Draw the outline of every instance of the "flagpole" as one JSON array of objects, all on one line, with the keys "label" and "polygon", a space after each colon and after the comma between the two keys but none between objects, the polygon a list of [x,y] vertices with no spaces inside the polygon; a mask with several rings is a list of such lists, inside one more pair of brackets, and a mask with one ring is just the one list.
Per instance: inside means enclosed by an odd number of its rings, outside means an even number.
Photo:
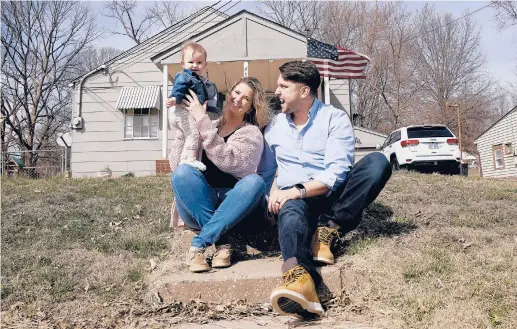
[{"label": "flagpole", "polygon": [[324,93],[325,97],[324,102],[325,100],[325,104],[330,105],[330,93],[329,78],[330,77],[326,76],[324,78]]},{"label": "flagpole", "polygon": [[354,126],[353,112],[352,103],[352,96],[351,81],[352,81],[349,77],[348,81],[348,85],[349,101],[349,113],[350,119],[352,123],[352,126]]}]

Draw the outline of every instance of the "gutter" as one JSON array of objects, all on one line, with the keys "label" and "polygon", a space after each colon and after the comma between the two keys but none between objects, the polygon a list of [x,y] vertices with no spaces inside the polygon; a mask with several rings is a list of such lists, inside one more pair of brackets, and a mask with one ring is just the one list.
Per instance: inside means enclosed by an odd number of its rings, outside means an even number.
[{"label": "gutter", "polygon": [[[81,116],[82,114],[82,106],[81,108],[82,100],[82,87],[86,78],[96,73],[101,70],[105,72],[107,68],[106,65],[102,65],[97,68],[87,73],[83,76],[81,78],[79,82],[78,95],[78,99],[77,104],[78,108],[77,112],[77,116],[74,117],[74,112],[72,109],[71,118],[71,128],[74,129],[82,129],[82,124],[83,120]],[[74,87],[75,83],[73,82],[68,85],[70,87]]]}]

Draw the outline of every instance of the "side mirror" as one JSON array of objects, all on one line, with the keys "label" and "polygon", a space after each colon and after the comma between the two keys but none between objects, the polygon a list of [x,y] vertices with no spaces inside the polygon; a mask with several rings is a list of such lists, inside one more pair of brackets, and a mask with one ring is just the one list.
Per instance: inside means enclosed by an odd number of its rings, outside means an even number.
[{"label": "side mirror", "polygon": [[381,150],[382,146],[378,144],[377,144],[375,148],[377,149],[375,150]]}]

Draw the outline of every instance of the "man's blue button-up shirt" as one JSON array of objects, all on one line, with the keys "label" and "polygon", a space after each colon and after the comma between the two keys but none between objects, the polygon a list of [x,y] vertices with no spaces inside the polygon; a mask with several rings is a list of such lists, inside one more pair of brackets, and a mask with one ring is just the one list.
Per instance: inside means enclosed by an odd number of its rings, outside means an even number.
[{"label": "man's blue button-up shirt", "polygon": [[299,183],[304,183],[314,179],[320,181],[333,191],[345,180],[353,163],[354,155],[355,140],[353,128],[347,113],[315,99],[309,111],[307,124],[299,131],[292,120],[292,115],[279,113],[265,130],[265,137],[266,143],[261,163],[258,171],[272,179],[267,183],[270,187],[277,163],[278,167],[277,186],[280,188],[289,187]]}]

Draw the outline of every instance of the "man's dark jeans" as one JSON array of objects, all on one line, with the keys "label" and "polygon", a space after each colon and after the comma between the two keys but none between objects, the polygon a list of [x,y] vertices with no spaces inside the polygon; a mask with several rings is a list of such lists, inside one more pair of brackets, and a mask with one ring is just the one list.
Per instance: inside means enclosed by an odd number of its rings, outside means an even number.
[{"label": "man's dark jeans", "polygon": [[344,183],[328,196],[321,196],[310,198],[287,201],[281,209],[278,216],[278,229],[280,246],[284,260],[295,257],[298,264],[307,269],[317,286],[321,283],[321,277],[314,266],[311,248],[311,239],[318,225],[326,225],[330,219],[342,228],[339,229],[343,234],[353,230],[358,226],[364,209],[371,204],[381,191],[391,176],[391,165],[382,153],[375,152],[367,155],[352,167]]}]

